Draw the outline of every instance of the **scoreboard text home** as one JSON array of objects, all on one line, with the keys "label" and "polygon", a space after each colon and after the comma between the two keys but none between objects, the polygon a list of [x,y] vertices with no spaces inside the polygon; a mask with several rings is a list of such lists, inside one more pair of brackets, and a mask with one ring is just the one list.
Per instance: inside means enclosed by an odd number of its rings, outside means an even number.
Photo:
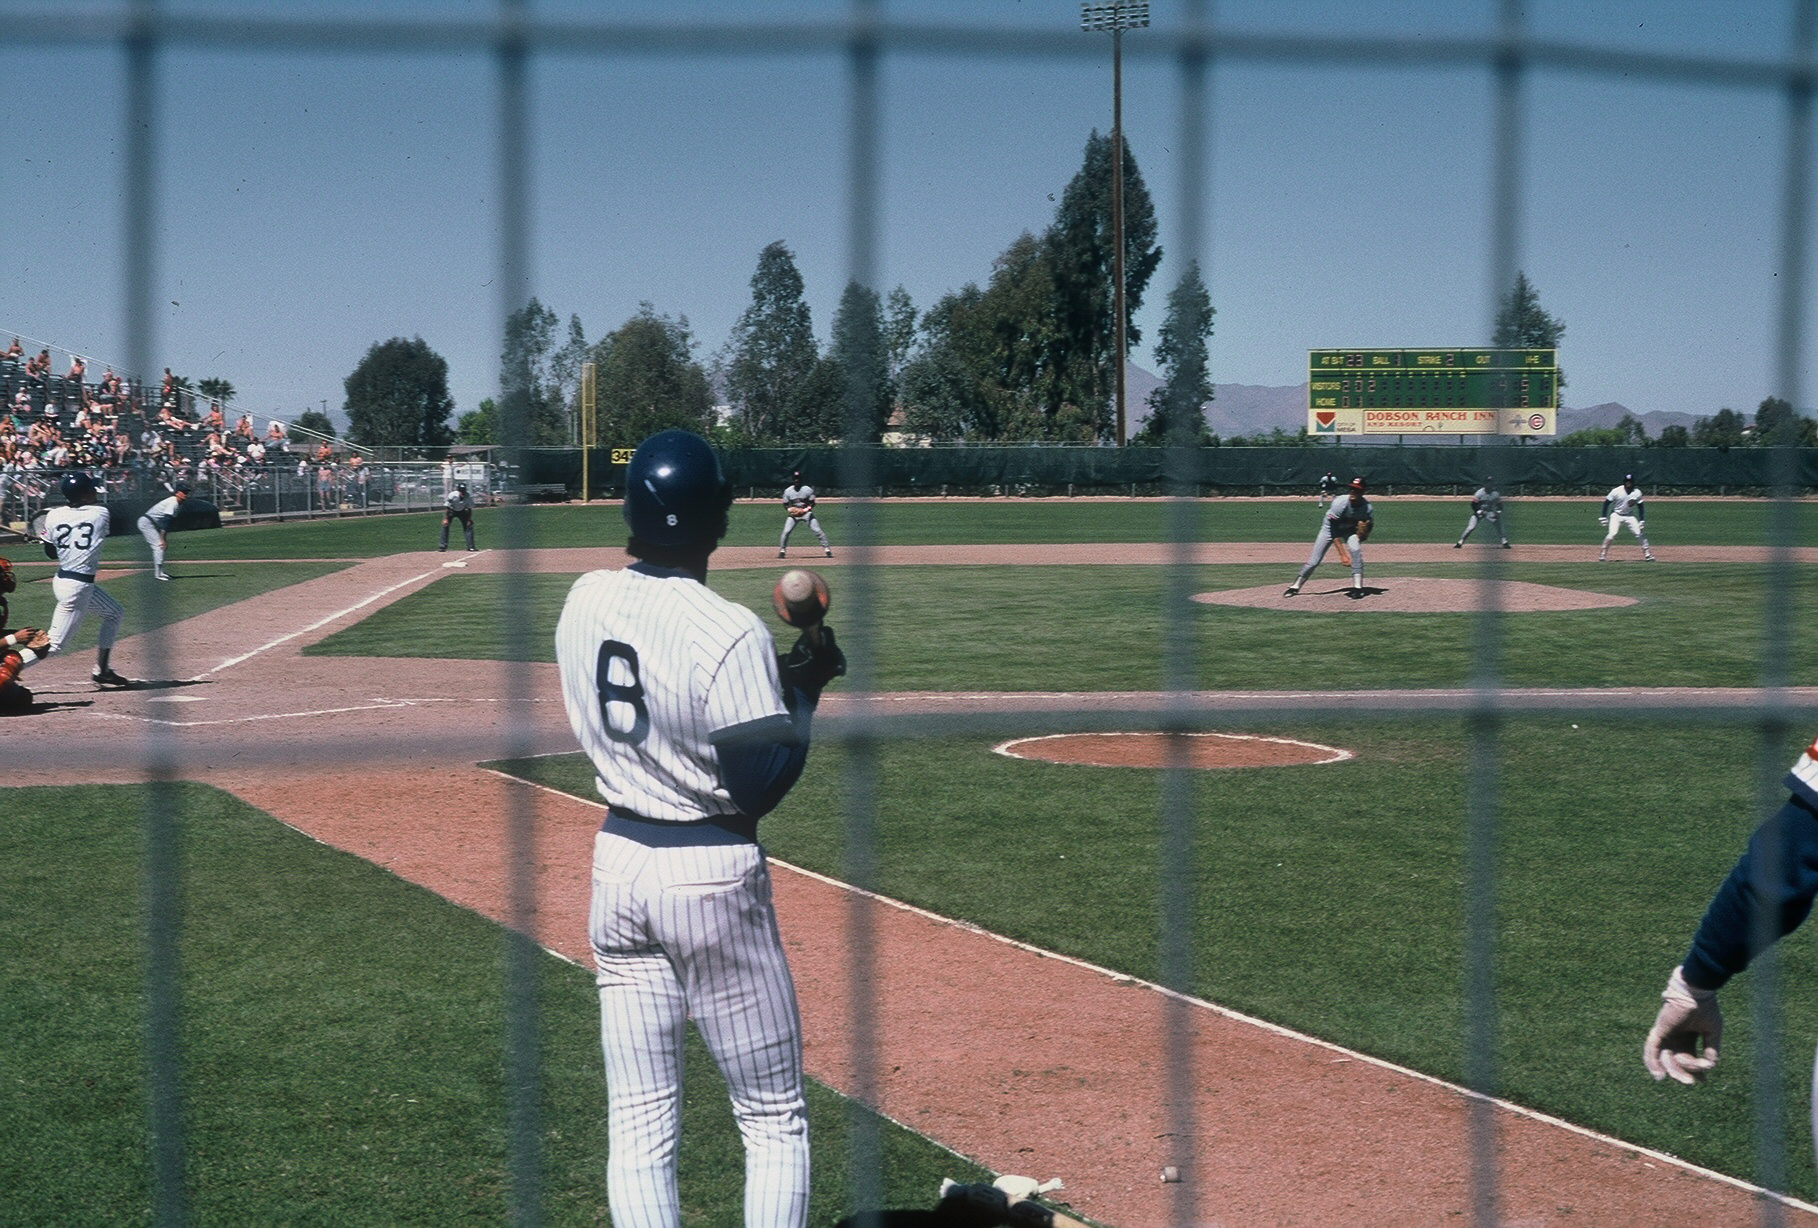
[{"label": "scoreboard text home", "polygon": [[1372,435],[1441,434],[1553,436],[1556,432],[1558,373],[1554,349],[1412,349],[1408,350],[1309,350],[1309,435]]}]

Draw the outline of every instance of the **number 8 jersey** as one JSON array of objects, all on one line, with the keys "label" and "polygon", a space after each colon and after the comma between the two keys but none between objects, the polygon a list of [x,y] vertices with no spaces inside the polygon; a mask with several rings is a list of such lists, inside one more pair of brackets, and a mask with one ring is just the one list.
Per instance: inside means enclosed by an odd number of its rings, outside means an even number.
[{"label": "number 8 jersey", "polygon": [[723,599],[686,573],[639,562],[623,569],[594,571],[577,580],[566,600],[555,636],[557,661],[571,726],[596,770],[596,788],[612,808],[656,821],[686,822],[739,812],[722,783],[714,742],[771,725],[792,727],[781,696],[773,638],[757,613]]}]

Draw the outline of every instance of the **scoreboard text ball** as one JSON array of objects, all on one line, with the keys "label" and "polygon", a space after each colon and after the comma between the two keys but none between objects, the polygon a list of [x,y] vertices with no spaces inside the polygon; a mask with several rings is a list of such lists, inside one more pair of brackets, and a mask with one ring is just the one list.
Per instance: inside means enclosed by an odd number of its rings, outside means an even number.
[{"label": "scoreboard text ball", "polygon": [[1559,373],[1554,349],[1423,349],[1419,350],[1309,350],[1308,432],[1313,435],[1438,433],[1447,434],[1555,435]]}]

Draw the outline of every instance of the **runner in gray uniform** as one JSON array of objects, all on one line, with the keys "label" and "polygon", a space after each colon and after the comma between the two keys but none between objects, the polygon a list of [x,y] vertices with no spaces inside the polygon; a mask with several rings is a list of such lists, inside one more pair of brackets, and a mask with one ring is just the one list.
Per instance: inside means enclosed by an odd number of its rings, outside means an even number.
[{"label": "runner in gray uniform", "polygon": [[1373,507],[1365,496],[1366,484],[1362,477],[1353,477],[1345,493],[1334,499],[1325,517],[1309,558],[1294,582],[1284,593],[1285,598],[1296,596],[1335,540],[1344,542],[1351,556],[1352,586],[1348,594],[1353,600],[1364,597],[1362,543],[1367,539],[1373,527]]},{"label": "runner in gray uniform", "polygon": [[833,553],[827,537],[814,514],[815,492],[813,487],[803,482],[801,473],[797,471],[792,476],[792,484],[783,490],[782,499],[786,509],[786,519],[779,544],[779,558],[786,557],[787,542],[799,523],[805,522],[818,538],[826,557],[832,557]]},{"label": "runner in gray uniform", "polygon": [[466,550],[472,552],[476,550],[473,524],[473,504],[465,483],[458,483],[453,491],[446,496],[445,509],[440,531],[439,552],[445,552],[448,544],[451,521],[456,518],[460,519],[464,530]]},{"label": "runner in gray uniform", "polygon": [[1501,539],[1501,546],[1505,549],[1512,548],[1502,521],[1503,501],[1492,477],[1485,477],[1483,486],[1473,493],[1471,504],[1472,512],[1461,536],[1455,544],[1455,548],[1461,548],[1481,521],[1487,519],[1496,527]]},{"label": "runner in gray uniform", "polygon": [[709,557],[726,531],[731,490],[707,441],[689,432],[669,429],[642,442],[627,467],[624,512],[634,564],[581,575],[569,592],[556,628],[555,646],[566,711],[609,809],[594,843],[589,931],[595,962],[608,1101],[607,1189],[611,1220],[619,1228],[679,1228],[678,1161],[685,1021],[692,1019],[725,1078],[745,1151],[744,1224],[749,1228],[796,1228],[807,1223],[810,1164],[800,1017],[772,899],[765,851],[757,841],[758,822],[795,785],[808,755],[810,719],[823,687],[846,668],[830,627],[805,632],[781,660],[762,617],[715,594],[705,583]]},{"label": "runner in gray uniform", "polygon": [[172,494],[154,505],[138,519],[137,527],[152,550],[156,580],[167,581],[171,578],[164,569],[169,526],[192,489],[187,481],[179,480],[171,488]]},{"label": "runner in gray uniform", "polygon": [[1323,508],[1327,506],[1331,500],[1340,490],[1340,480],[1333,471],[1328,469],[1319,481],[1316,502]]}]

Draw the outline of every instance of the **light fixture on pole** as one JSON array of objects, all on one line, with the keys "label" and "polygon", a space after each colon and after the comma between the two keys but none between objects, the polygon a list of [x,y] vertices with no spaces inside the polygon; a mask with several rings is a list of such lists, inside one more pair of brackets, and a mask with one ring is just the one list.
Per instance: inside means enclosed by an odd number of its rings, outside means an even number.
[{"label": "light fixture on pole", "polygon": [[1149,0],[1101,0],[1081,3],[1081,30],[1089,32],[1111,31],[1113,38],[1113,76],[1114,94],[1112,171],[1113,265],[1115,338],[1114,392],[1116,445],[1122,447],[1127,435],[1125,394],[1126,335],[1122,190],[1124,177],[1121,114],[1121,37],[1123,30],[1149,26]]}]

